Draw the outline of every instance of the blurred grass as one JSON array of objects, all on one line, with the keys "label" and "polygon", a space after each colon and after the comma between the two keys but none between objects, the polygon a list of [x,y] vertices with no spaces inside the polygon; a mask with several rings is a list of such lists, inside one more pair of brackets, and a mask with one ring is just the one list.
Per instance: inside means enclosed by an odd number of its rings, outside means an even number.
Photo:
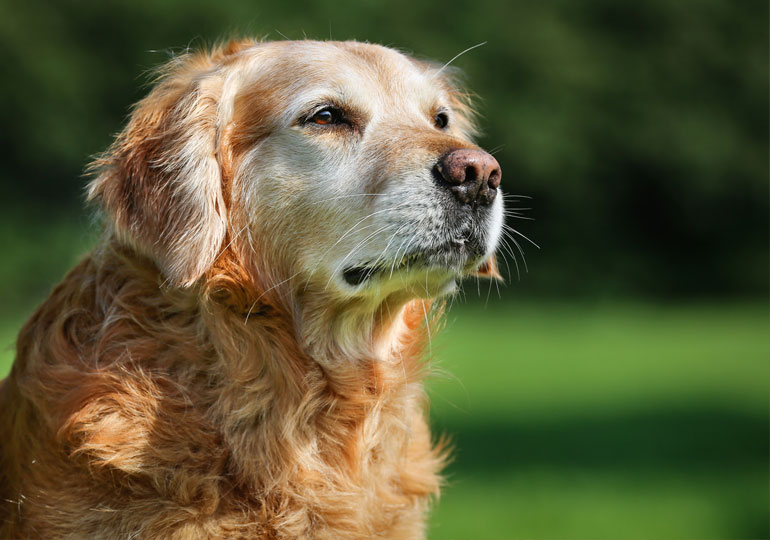
[{"label": "blurred grass", "polygon": [[449,468],[449,483],[431,520],[435,540],[533,538],[553,539],[682,538],[717,539],[768,538],[768,384],[770,348],[767,305],[746,303],[681,305],[653,305],[635,302],[561,304],[523,303],[496,304],[493,300],[486,309],[479,305],[457,306],[449,314],[450,323],[434,344],[440,374],[431,385],[431,410],[435,430],[452,435],[457,448],[455,461]]},{"label": "blurred grass", "polygon": [[[450,434],[456,447],[455,459],[448,469],[448,485],[431,518],[433,540],[496,540],[518,538],[547,539],[686,538],[713,539],[768,538],[768,382],[770,350],[767,306],[749,303],[706,303],[684,306],[632,302],[578,303],[491,302],[487,307],[476,303],[452,307],[445,330],[432,343],[435,375],[430,385],[432,419],[435,432]],[[0,324],[1,345],[10,345],[27,312]],[[6,374],[13,355],[7,347],[0,358],[0,374]]]}]

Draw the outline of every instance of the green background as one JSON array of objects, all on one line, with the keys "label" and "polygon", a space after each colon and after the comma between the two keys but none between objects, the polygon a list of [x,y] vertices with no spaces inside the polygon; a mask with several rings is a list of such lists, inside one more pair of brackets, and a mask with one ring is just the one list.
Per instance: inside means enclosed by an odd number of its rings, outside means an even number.
[{"label": "green background", "polygon": [[505,192],[529,196],[527,218],[507,223],[537,242],[539,250],[523,242],[527,265],[504,252],[505,287],[469,281],[453,302],[444,332],[433,340],[431,393],[434,431],[450,435],[456,448],[445,491],[432,516],[431,538],[442,540],[677,538],[726,539],[768,538],[768,385],[770,349],[768,300],[768,4],[761,1],[684,0],[426,1],[324,1],[300,3],[175,0],[122,2],[7,0],[0,5],[0,233],[5,253],[0,262],[0,377],[10,368],[17,329],[66,270],[92,246],[99,227],[83,204],[84,166],[120,128],[131,104],[147,92],[147,71],[188,47],[203,47],[229,35],[368,40],[444,62],[470,46],[487,42],[457,59],[482,115],[480,145],[494,152],[502,167]]}]

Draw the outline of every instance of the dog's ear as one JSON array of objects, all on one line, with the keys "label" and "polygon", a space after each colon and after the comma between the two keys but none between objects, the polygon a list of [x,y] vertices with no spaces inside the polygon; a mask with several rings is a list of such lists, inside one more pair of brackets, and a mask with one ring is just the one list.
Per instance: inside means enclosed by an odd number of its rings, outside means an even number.
[{"label": "dog's ear", "polygon": [[226,233],[226,211],[222,191],[222,171],[217,158],[218,132],[218,106],[222,83],[211,71],[205,57],[184,56],[171,62],[149,95],[135,106],[127,126],[104,155],[92,163],[91,170],[96,176],[88,188],[88,199],[99,202],[112,221],[119,239],[153,258],[161,269],[168,283],[178,286],[188,286],[196,281],[215,261]]}]

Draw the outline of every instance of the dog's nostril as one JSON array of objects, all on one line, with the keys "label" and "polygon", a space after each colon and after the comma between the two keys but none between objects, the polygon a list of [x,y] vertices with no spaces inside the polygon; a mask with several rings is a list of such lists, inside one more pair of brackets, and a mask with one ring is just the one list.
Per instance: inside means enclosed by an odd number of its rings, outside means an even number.
[{"label": "dog's nostril", "polygon": [[468,165],[465,169],[464,181],[476,181],[479,175],[477,169],[475,165]]},{"label": "dog's nostril", "polygon": [[499,187],[501,178],[501,172],[499,167],[491,172],[489,176],[488,184],[490,188],[494,189]]}]

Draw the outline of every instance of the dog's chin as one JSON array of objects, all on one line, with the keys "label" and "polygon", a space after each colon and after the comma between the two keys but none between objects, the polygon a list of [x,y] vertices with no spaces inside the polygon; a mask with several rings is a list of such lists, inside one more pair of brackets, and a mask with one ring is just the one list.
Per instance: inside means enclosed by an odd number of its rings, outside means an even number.
[{"label": "dog's chin", "polygon": [[345,295],[353,297],[384,298],[392,295],[422,298],[435,298],[453,293],[462,274],[453,269],[436,266],[416,265],[395,269],[391,272],[390,268],[352,267],[343,272],[340,278],[340,287]]},{"label": "dog's chin", "polygon": [[462,247],[454,247],[427,251],[416,251],[400,258],[398,262],[381,263],[363,262],[348,266],[343,269],[337,279],[343,290],[349,294],[360,295],[374,295],[387,294],[400,290],[408,292],[417,297],[437,297],[449,294],[455,291],[459,280],[473,273],[483,263],[483,255]]}]

